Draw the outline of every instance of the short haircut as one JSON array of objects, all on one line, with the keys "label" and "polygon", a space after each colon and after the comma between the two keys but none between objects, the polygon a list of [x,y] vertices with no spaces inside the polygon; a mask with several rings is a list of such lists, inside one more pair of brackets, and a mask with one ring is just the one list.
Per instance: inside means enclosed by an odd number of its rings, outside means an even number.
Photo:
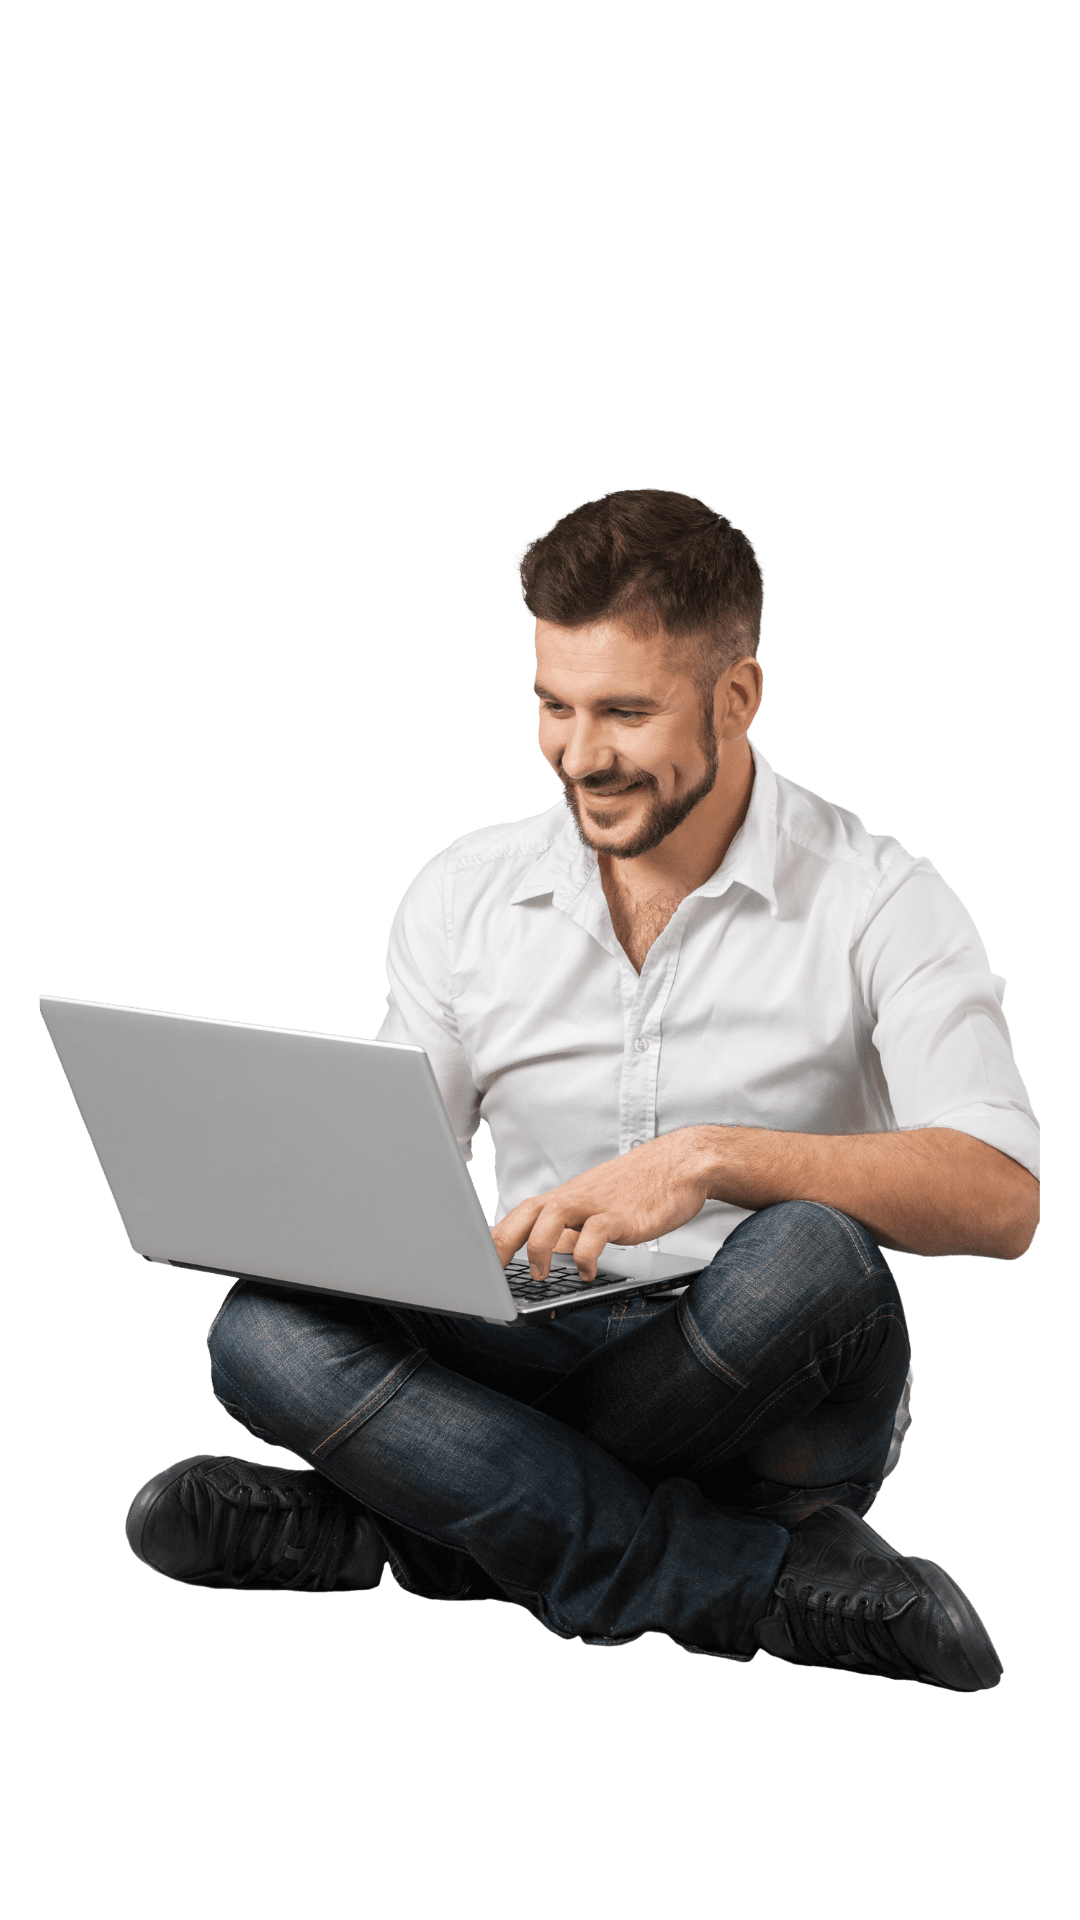
[{"label": "short haircut", "polygon": [[757,655],[762,604],[762,578],[752,546],[744,534],[699,500],[676,492],[645,489],[612,493],[576,508],[529,546],[520,565],[525,604],[538,619],[572,629],[606,617],[618,620],[643,640],[659,632],[689,644],[695,677],[711,686],[737,658]]}]

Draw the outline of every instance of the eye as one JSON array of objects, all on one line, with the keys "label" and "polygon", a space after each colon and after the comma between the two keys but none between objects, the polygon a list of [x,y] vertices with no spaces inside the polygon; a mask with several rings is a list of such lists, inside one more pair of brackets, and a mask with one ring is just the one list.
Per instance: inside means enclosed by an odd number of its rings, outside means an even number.
[{"label": "eye", "polygon": [[543,708],[547,711],[554,713],[563,713],[569,710],[564,704],[550,699],[545,699],[542,703]]}]

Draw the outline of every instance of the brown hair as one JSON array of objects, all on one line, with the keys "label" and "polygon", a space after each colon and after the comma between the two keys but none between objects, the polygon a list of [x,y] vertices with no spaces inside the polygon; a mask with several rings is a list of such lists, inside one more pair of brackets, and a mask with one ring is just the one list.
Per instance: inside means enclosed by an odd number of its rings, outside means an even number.
[{"label": "brown hair", "polygon": [[662,631],[675,640],[692,641],[696,673],[711,685],[728,666],[741,656],[757,654],[762,603],[762,579],[754,552],[746,536],[699,500],[674,492],[645,489],[612,493],[576,508],[528,548],[520,566],[525,603],[537,618],[570,628],[607,617],[616,618],[642,639]]}]

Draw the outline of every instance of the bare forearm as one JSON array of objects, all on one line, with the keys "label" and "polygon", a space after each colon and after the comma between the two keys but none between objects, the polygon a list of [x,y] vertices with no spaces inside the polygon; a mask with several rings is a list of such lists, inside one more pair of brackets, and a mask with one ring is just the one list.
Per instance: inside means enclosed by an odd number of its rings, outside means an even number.
[{"label": "bare forearm", "polygon": [[692,1129],[704,1160],[709,1197],[754,1209],[796,1199],[818,1200],[859,1221],[884,1246],[926,1255],[977,1254],[1014,1259],[1029,1246],[1038,1221],[1039,1185],[1030,1173],[1006,1155],[965,1133],[945,1128],[863,1135],[814,1135],[732,1127],[703,1127]]},{"label": "bare forearm", "polygon": [[883,1246],[926,1255],[975,1254],[1014,1259],[1029,1246],[1038,1218],[1038,1181],[1010,1157],[960,1131],[936,1128],[900,1133],[832,1136],[700,1125],[659,1136],[546,1192],[521,1201],[492,1231],[503,1264],[525,1243],[535,1277],[545,1277],[552,1253],[572,1251],[582,1276],[591,1280],[606,1244],[635,1245],[669,1234],[695,1217],[709,1198],[756,1211],[782,1202],[819,1201],[862,1223]]}]

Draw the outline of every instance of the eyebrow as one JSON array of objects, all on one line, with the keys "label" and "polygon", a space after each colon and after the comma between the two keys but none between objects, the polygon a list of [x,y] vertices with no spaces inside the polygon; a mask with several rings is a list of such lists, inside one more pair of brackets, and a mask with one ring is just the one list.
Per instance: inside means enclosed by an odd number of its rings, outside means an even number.
[{"label": "eyebrow", "polygon": [[[623,695],[613,694],[587,704],[639,709],[653,711],[658,710],[661,704],[659,700],[636,693]],[[556,695],[537,683],[534,687],[534,693],[538,698],[551,700],[560,705],[567,704]]]}]

